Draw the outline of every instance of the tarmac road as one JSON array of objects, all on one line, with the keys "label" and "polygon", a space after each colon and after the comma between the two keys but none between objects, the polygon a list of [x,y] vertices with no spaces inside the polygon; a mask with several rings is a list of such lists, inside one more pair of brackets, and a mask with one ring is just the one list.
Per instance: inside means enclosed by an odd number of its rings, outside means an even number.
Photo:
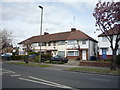
[{"label": "tarmac road", "polygon": [[31,67],[19,65],[9,64],[3,63],[1,71],[2,71],[2,75],[1,73],[2,79],[2,88],[61,88],[74,89],[72,90],[83,88],[112,88],[114,89],[112,90],[116,90],[113,88],[119,88],[118,87],[119,81],[118,76],[104,75],[95,74],[87,73],[76,72],[62,71],[53,69],[37,67]]}]

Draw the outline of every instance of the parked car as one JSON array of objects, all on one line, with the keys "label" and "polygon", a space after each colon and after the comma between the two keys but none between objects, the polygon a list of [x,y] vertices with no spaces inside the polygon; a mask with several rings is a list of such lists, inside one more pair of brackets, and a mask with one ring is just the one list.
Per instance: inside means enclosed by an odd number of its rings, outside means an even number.
[{"label": "parked car", "polygon": [[32,54],[27,57],[29,58],[33,58],[37,56],[36,54]]},{"label": "parked car", "polygon": [[52,61],[60,61],[66,63],[68,62],[68,59],[58,55],[50,59]]},{"label": "parked car", "polygon": [[5,60],[10,60],[10,59],[12,55],[12,53],[5,53],[1,55],[2,59]]}]

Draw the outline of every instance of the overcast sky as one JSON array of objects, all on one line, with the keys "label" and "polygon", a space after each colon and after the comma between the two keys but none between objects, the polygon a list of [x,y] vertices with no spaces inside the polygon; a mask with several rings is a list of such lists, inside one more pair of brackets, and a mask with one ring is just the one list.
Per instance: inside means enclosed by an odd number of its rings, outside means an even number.
[{"label": "overcast sky", "polygon": [[14,36],[13,42],[14,44],[15,45],[23,40],[24,40],[32,36],[39,35],[40,31],[40,16],[41,10],[38,6],[40,5],[43,6],[43,32],[41,33],[47,32],[51,34],[54,33],[70,31],[71,28],[73,27],[84,32],[90,36],[97,40],[97,36],[102,32],[99,31],[95,33],[94,33],[96,29],[95,24],[95,19],[92,14],[93,14],[95,6],[97,2],[97,0],[77,0],[71,1],[73,0],[49,0],[49,2],[44,0],[2,0],[2,1],[0,4],[0,21],[0,29],[4,29],[4,28],[12,32]]}]

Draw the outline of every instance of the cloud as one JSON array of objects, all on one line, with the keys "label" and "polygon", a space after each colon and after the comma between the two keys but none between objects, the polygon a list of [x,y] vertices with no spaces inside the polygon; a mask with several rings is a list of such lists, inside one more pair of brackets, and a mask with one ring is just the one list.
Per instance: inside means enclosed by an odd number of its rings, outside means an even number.
[{"label": "cloud", "polygon": [[5,2],[1,5],[3,5],[3,9],[2,14],[4,18],[2,19],[4,23],[4,26],[7,26],[8,28],[13,30],[16,36],[14,41],[17,43],[25,39],[35,35],[39,35],[40,27],[40,19],[41,9],[37,7],[40,5],[43,6],[43,32],[56,33],[61,32],[70,31],[71,27],[73,27],[73,18],[75,15],[76,19],[74,23],[76,25],[74,25],[77,29],[81,30],[89,35],[94,33],[91,32],[94,32],[93,27],[94,27],[93,23],[94,23],[90,15],[91,15],[92,11],[91,11],[93,3],[87,4],[89,3],[78,2],[80,3],[72,2],[38,2],[34,3],[30,2],[29,3],[24,2],[18,3],[19,2],[14,2],[8,3],[10,2]]}]

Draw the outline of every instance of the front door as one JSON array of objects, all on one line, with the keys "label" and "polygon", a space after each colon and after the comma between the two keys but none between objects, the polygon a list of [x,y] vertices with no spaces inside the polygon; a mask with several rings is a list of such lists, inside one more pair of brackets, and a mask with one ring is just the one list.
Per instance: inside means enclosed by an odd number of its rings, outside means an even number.
[{"label": "front door", "polygon": [[106,49],[102,49],[102,59],[106,59]]},{"label": "front door", "polygon": [[86,50],[82,50],[82,60],[86,60]]}]

